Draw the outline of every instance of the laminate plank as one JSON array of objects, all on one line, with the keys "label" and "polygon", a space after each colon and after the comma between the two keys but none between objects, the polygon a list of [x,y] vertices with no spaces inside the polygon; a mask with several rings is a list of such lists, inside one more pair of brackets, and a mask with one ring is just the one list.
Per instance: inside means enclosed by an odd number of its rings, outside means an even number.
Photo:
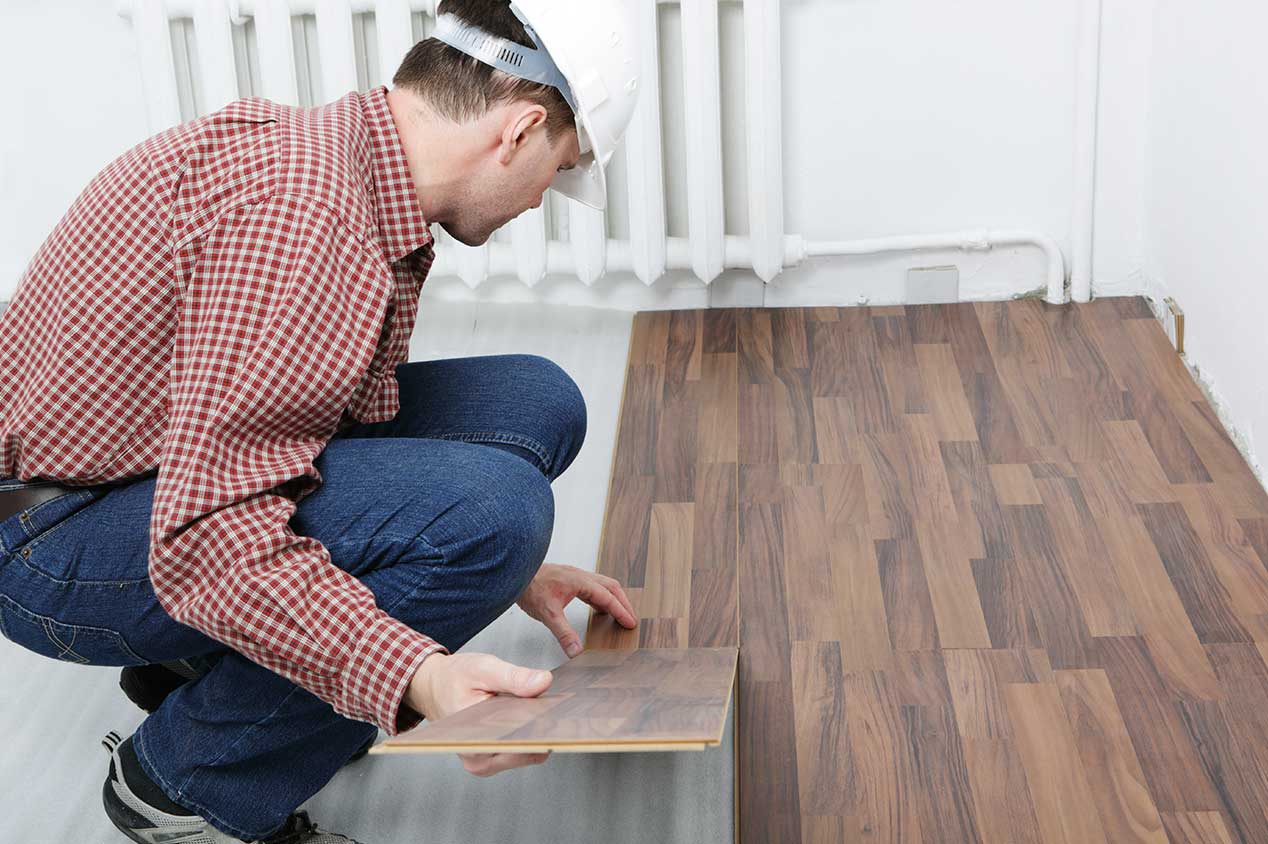
[{"label": "laminate plank", "polygon": [[1139,632],[1139,628],[1110,559],[1100,529],[1077,480],[1069,478],[1039,480],[1036,487],[1052,528],[1057,552],[1065,562],[1071,585],[1087,625],[1088,632],[1094,636],[1133,636]]},{"label": "laminate plank", "polygon": [[772,354],[775,368],[809,369],[810,365],[810,358],[806,326],[806,310],[799,308],[782,308],[771,311],[772,329]]},{"label": "laminate plank", "polygon": [[892,664],[892,651],[884,592],[874,544],[864,527],[858,527],[834,537],[831,542],[829,562],[831,567],[830,584],[836,611],[836,624],[840,637],[840,658],[845,671],[889,668]]},{"label": "laminate plank", "polygon": [[986,650],[965,650],[955,649],[942,652],[959,733],[964,738],[987,739],[1010,739],[1014,737],[1002,692],[1005,684],[1053,682],[1053,674],[1045,653],[1042,649]]},{"label": "laminate plank", "polygon": [[[655,440],[655,481],[654,500],[658,502],[692,502],[694,494],[697,453],[697,429],[700,422],[700,403],[697,396],[698,381],[691,381],[680,387],[675,398],[666,398],[660,411]],[[667,380],[664,388],[669,391],[669,384]]]},{"label": "laminate plank", "polygon": [[1099,816],[1109,840],[1118,844],[1169,844],[1158,811],[1148,790],[1145,778],[1104,670],[1066,670],[1056,672],[1056,679]]},{"label": "laminate plank", "polygon": [[626,478],[613,478],[602,536],[597,569],[621,581],[624,586],[641,588],[644,582],[648,537],[655,478],[648,476],[635,476]]},{"label": "laminate plank", "polygon": [[809,370],[777,368],[775,380],[771,383],[774,406],[776,445],[779,461],[800,464],[810,464],[817,461],[817,453]]},{"label": "laminate plank", "polygon": [[738,487],[737,468],[734,463],[702,463],[696,467],[693,516],[693,543],[691,560],[692,570],[722,570],[732,575],[736,572]]},{"label": "laminate plank", "polygon": [[1213,811],[1221,809],[1222,803],[1208,775],[1179,710],[1180,700],[1171,694],[1158,671],[1148,649],[1139,637],[1106,637],[1097,640],[1099,666],[1105,670],[1154,802],[1160,811]]},{"label": "laminate plank", "polygon": [[1207,554],[1215,575],[1223,585],[1229,598],[1229,606],[1240,624],[1255,641],[1268,642],[1268,570],[1247,537],[1238,521],[1233,518],[1225,495],[1217,486],[1209,484],[1176,485],[1177,495],[1191,526]]},{"label": "laminate plank", "polygon": [[866,528],[869,522],[867,501],[861,466],[854,464],[816,464],[810,467],[812,482],[822,489],[826,520],[831,534],[835,537],[853,537],[856,533],[855,528]]},{"label": "laminate plank", "polygon": [[1109,561],[1129,602],[1151,660],[1170,693],[1186,699],[1217,699],[1222,696],[1219,685],[1191,621],[1139,513],[1111,474],[1091,465],[1082,467],[1081,485],[1104,542]]},{"label": "laminate plank", "polygon": [[949,706],[903,706],[901,710],[914,768],[919,776],[918,794],[922,842],[943,842],[949,844],[980,841],[981,837],[960,738],[955,728],[954,715]]},{"label": "laminate plank", "polygon": [[737,458],[738,438],[738,402],[737,359],[735,354],[718,354],[709,353],[701,356],[701,376],[699,398],[698,430],[695,437],[697,459],[704,463],[735,463]]},{"label": "laminate plank", "polygon": [[931,650],[939,647],[937,627],[918,542],[913,538],[874,540],[889,636],[892,648],[897,651],[914,651]]},{"label": "laminate plank", "polygon": [[1033,615],[1029,606],[1024,585],[1023,565],[1014,559],[973,559],[971,565],[984,618],[993,648],[1008,649],[1042,647],[1042,641]]},{"label": "laminate plank", "polygon": [[1088,665],[1092,638],[1074,590],[1066,563],[1060,556],[1045,509],[1034,504],[1002,507],[1022,576],[1022,588],[1041,640],[1055,668],[1079,667]]},{"label": "laminate plank", "polygon": [[654,476],[659,409],[663,392],[663,374],[656,365],[640,365],[629,368],[626,383],[626,399],[623,403],[618,428],[616,456],[613,469],[614,477],[626,477],[635,475]]},{"label": "laminate plank", "polygon": [[[793,694],[789,680],[771,682],[754,678],[741,667],[740,675],[747,678],[739,700],[740,713],[739,722],[750,726],[740,730],[739,751],[739,840],[746,842],[802,841],[801,816]],[[786,658],[791,652],[790,648],[784,652]]]},{"label": "laminate plank", "polygon": [[977,430],[963,386],[960,380],[953,349],[949,344],[916,344],[913,349],[925,389],[926,401],[930,415],[934,418],[941,441],[977,441]]},{"label": "laminate plank", "polygon": [[850,764],[841,649],[838,641],[823,642],[793,642],[791,655],[796,733],[798,777],[801,810],[804,814],[847,816],[856,804],[854,771]]},{"label": "laminate plank", "polygon": [[657,503],[652,505],[649,532],[646,577],[643,585],[642,604],[638,609],[642,618],[687,618],[689,609],[694,507],[693,503]]},{"label": "laminate plank", "polygon": [[985,456],[976,442],[944,442],[939,443],[949,485],[961,521],[965,528],[964,534],[973,544],[967,548],[974,556],[998,560],[1011,558],[1013,553]]},{"label": "laminate plank", "polygon": [[670,311],[665,360],[665,399],[673,400],[687,383],[701,379],[701,358],[703,351],[703,310],[677,310]]},{"label": "laminate plank", "polygon": [[886,392],[890,399],[891,412],[905,414],[922,414],[930,412],[930,404],[920,363],[910,337],[905,313],[901,315],[872,315],[871,326],[874,334],[877,356],[884,379]]},{"label": "laminate plank", "polygon": [[946,525],[921,522],[917,526],[917,534],[941,648],[990,648],[991,641],[977,591],[969,556],[958,548],[954,532]]},{"label": "laminate plank", "polygon": [[785,598],[788,616],[789,635],[793,641],[841,641],[843,636],[840,598],[833,587],[833,568],[831,558],[831,545],[827,529],[822,492],[816,486],[794,486],[783,489],[781,512],[782,558],[785,582]]},{"label": "laminate plank", "polygon": [[[741,676],[751,683],[785,683],[790,671],[788,660],[791,642],[788,623],[783,558],[782,518],[779,504],[742,504],[740,508],[739,531],[739,584],[742,610],[740,614]],[[761,600],[744,601],[744,595],[761,596]]]},{"label": "laminate plank", "polygon": [[1236,841],[1249,842],[1268,841],[1268,819],[1263,810],[1268,794],[1268,782],[1263,763],[1263,747],[1245,743],[1245,732],[1238,729],[1238,719],[1226,704],[1209,701],[1186,701],[1179,704],[1185,727],[1193,739],[1204,768],[1223,799],[1223,812],[1230,832]]},{"label": "laminate plank", "polygon": [[586,651],[555,669],[552,687],[534,699],[500,694],[438,720],[388,738],[370,750],[375,753],[502,752],[608,752],[614,748],[651,750],[700,749],[720,743],[731,696],[738,654],[737,648],[675,649],[657,648],[625,651]]},{"label": "laminate plank", "polygon": [[847,830],[847,841],[864,840],[918,844],[923,841],[920,813],[919,774],[911,757],[900,705],[884,672],[859,672],[844,676],[844,696],[848,722],[848,737],[857,793],[857,805],[851,816],[856,819],[857,827]]},{"label": "laminate plank", "polygon": [[965,764],[977,812],[982,844],[1042,844],[1034,812],[1032,799],[1020,756],[1012,741],[963,737],[962,741]]},{"label": "laminate plank", "polygon": [[1189,522],[1183,507],[1177,504],[1143,504],[1138,506],[1143,521],[1201,642],[1248,642],[1253,640],[1231,609],[1231,599],[1227,590],[1218,578],[1201,542]]},{"label": "laminate plank", "polygon": [[996,492],[996,499],[1000,504],[1011,505],[1044,504],[1036,484],[1028,464],[997,464],[987,467]]},{"label": "laminate plank", "polygon": [[1254,518],[1268,516],[1268,493],[1249,469],[1243,457],[1206,401],[1200,400],[1171,407],[1212,480],[1224,490],[1236,516],[1240,518]]},{"label": "laminate plank", "polygon": [[737,311],[733,309],[704,309],[702,313],[703,329],[703,337],[702,352],[714,354],[723,353],[733,353],[737,351],[736,338]]},{"label": "laminate plank", "polygon": [[896,703],[901,706],[932,707],[952,707],[952,699],[944,662],[944,651],[907,651],[895,653],[892,669],[884,672]]},{"label": "laminate plank", "polygon": [[1057,686],[1052,684],[1005,684],[1004,696],[1016,733],[1016,741],[1036,812],[1036,818],[1045,844],[1064,842],[1071,844],[1101,844],[1108,840],[1098,814],[1086,810],[1095,803],[1091,787],[1082,765],[1072,731],[1065,714]]}]

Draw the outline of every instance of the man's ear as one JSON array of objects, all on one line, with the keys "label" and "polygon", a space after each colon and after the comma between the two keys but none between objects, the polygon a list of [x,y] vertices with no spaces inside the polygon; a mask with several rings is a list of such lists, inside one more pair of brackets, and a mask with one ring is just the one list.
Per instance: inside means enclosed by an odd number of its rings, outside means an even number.
[{"label": "man's ear", "polygon": [[515,107],[509,111],[509,118],[504,125],[498,152],[498,162],[507,166],[514,156],[524,145],[535,128],[545,124],[547,116],[546,109],[541,105],[525,101],[515,102]]}]

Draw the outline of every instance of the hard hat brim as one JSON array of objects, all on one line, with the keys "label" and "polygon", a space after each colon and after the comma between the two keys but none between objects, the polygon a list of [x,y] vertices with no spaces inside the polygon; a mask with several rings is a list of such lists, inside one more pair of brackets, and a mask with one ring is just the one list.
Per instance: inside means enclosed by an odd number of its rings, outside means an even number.
[{"label": "hard hat brim", "polygon": [[605,171],[592,151],[580,156],[577,164],[574,168],[557,172],[550,186],[560,193],[597,210],[605,210],[607,196]]}]

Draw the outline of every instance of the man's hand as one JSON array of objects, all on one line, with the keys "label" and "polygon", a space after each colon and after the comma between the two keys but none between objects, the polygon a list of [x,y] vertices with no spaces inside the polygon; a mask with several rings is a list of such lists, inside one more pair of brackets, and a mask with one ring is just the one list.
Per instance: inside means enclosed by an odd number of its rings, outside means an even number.
[{"label": "man's hand", "polygon": [[557,638],[561,647],[570,659],[583,651],[580,638],[565,617],[564,609],[574,598],[580,598],[598,611],[611,614],[626,628],[637,627],[637,617],[629,600],[619,582],[613,578],[565,565],[543,564],[529,585],[517,599],[517,603],[528,615],[544,624]]},{"label": "man's hand", "polygon": [[[500,693],[508,693],[520,697],[535,697],[545,692],[553,680],[551,672],[514,665],[490,654],[474,653],[449,655],[437,652],[426,657],[412,679],[405,696],[405,703],[429,721],[434,721]],[[486,754],[458,754],[468,772],[481,777],[487,777],[504,770],[522,766],[543,763],[550,756],[547,752],[532,754],[496,753]]]}]

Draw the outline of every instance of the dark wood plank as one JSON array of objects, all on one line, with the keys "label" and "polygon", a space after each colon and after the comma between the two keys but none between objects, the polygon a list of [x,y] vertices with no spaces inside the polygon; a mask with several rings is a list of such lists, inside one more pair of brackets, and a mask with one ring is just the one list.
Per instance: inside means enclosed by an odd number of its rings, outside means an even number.
[{"label": "dark wood plank", "polygon": [[590,752],[603,749],[636,750],[702,749],[720,743],[730,701],[739,650],[733,648],[588,650],[555,668],[552,686],[538,697],[522,698],[511,695],[496,695],[446,717],[389,738],[370,749],[374,753]]}]

